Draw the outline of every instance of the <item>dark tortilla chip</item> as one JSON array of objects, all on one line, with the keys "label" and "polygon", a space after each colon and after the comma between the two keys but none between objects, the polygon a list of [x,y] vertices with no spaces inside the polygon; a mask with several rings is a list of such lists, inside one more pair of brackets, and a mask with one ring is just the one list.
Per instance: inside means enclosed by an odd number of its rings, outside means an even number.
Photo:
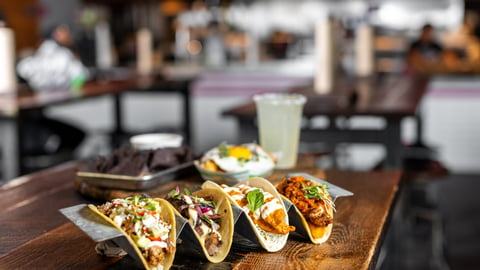
[{"label": "dark tortilla chip", "polygon": [[190,147],[182,146],[183,147],[169,148],[165,148],[153,150],[144,150],[140,151],[129,147],[124,147],[118,148],[109,158],[101,156],[88,163],[87,170],[89,171],[112,174],[135,176],[144,175],[161,171],[173,167],[177,166],[194,159],[193,151]]},{"label": "dark tortilla chip", "polygon": [[105,166],[107,162],[107,160],[105,157],[101,156],[93,160],[88,163],[87,168],[88,171],[103,172],[105,171]]},{"label": "dark tortilla chip", "polygon": [[175,148],[168,148],[158,149],[154,151],[151,162],[149,167],[152,172],[160,171],[167,168],[174,167],[189,161],[193,160],[193,155],[192,150],[188,147],[177,147]]},{"label": "dark tortilla chip", "polygon": [[126,156],[129,158],[124,158],[120,160],[118,164],[106,173],[112,174],[116,174],[133,176],[137,176],[141,174],[144,170],[146,168],[146,164],[149,158],[149,152],[137,152],[130,156]]},{"label": "dark tortilla chip", "polygon": [[150,165],[150,169],[153,171],[158,171],[167,168],[176,166],[180,164],[180,163],[176,154],[176,149],[174,148],[167,148],[165,149],[161,149],[161,151],[158,150],[153,153],[152,159]]}]

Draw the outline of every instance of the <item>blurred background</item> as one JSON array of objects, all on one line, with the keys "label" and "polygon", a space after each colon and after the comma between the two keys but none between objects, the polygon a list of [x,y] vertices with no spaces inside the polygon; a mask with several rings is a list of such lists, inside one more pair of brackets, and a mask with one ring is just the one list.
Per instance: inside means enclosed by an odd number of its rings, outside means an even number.
[{"label": "blurred background", "polygon": [[[359,25],[368,24],[374,29],[374,50],[375,72],[379,74],[405,74],[416,68],[408,63],[412,43],[420,37],[425,24],[429,24],[434,30],[432,38],[449,53],[446,59],[449,69],[438,72],[419,67],[420,71],[433,74],[426,96],[422,100],[419,112],[422,116],[423,126],[422,142],[429,146],[437,162],[451,174],[422,189],[439,201],[447,224],[464,224],[464,227],[446,226],[450,233],[441,240],[440,249],[445,249],[452,269],[478,269],[479,242],[480,219],[471,217],[474,208],[480,204],[471,191],[479,187],[480,163],[480,49],[479,0],[189,0],[62,0],[17,0],[13,1],[0,1],[0,20],[15,31],[15,49],[18,62],[34,54],[40,44],[60,25],[69,31],[70,47],[88,69],[132,69],[137,65],[137,32],[142,29],[150,32],[153,42],[152,61],[153,69],[179,76],[197,76],[191,87],[192,146],[198,154],[223,142],[241,143],[235,119],[221,116],[222,111],[252,99],[252,95],[262,92],[284,90],[310,83],[315,71],[315,27],[319,21],[330,19],[333,25],[339,69],[348,74],[355,73],[354,40]],[[48,118],[71,124],[84,132],[85,136],[75,151],[75,158],[85,158],[111,153],[109,136],[114,124],[111,115],[113,101],[106,96],[78,103],[48,107],[44,112]],[[181,101],[177,95],[135,94],[126,93],[124,97],[124,125],[132,134],[159,131],[179,132],[181,117]],[[354,170],[371,170],[382,160],[384,153],[382,146],[363,144],[344,144],[338,152],[333,163],[331,157],[319,160],[318,166]],[[411,235],[411,239],[403,244],[410,260],[401,260],[402,266],[398,269],[446,269],[444,263],[438,263],[436,255],[412,254],[412,250],[430,250],[431,242],[415,234],[423,235],[425,227],[420,226]],[[402,138],[406,146],[418,142],[415,119],[404,119],[402,123]],[[362,125],[381,126],[377,119],[359,119]]]},{"label": "blurred background", "polygon": [[[175,67],[175,71],[190,74],[201,71],[201,75],[192,87],[195,135],[191,144],[200,152],[210,148],[220,141],[235,141],[237,132],[234,120],[220,116],[219,112],[244,100],[249,100],[254,93],[305,84],[315,71],[314,44],[314,30],[317,22],[328,17],[334,19],[335,37],[339,41],[338,56],[341,68],[348,73],[353,71],[355,61],[353,43],[356,28],[363,23],[370,23],[376,32],[374,40],[376,71],[380,73],[404,73],[407,69],[407,53],[411,42],[419,36],[423,25],[430,24],[435,28],[435,40],[455,52],[458,57],[475,63],[479,54],[475,47],[479,33],[478,20],[479,0],[403,0],[281,1],[213,0],[195,1],[165,0],[161,1],[85,0],[54,1],[50,0],[20,0],[15,2],[1,1],[0,8],[4,20],[15,32],[16,52],[19,60],[32,54],[44,38],[57,26],[68,26],[77,53],[87,67],[101,66],[96,57],[96,36],[109,36],[107,65],[118,67],[134,67],[136,62],[136,34],[139,29],[149,29],[153,39],[153,67],[160,69]],[[480,131],[476,121],[480,115],[478,92],[471,90],[479,84],[473,75],[466,80],[459,76],[454,79],[436,78],[422,105],[425,141],[439,148],[439,157],[453,171],[480,171],[476,158],[480,150],[480,142],[475,139]],[[88,133],[77,153],[81,157],[94,155],[107,150],[101,147],[102,134],[111,127],[108,100],[100,100],[49,109],[46,113],[51,117],[74,122]],[[161,123],[173,127],[179,122],[178,97],[133,96],[126,97],[126,127],[139,132]],[[357,169],[369,169],[382,157],[382,149],[374,146],[358,146],[350,145],[350,165]],[[406,143],[414,141],[411,122],[406,118],[403,131]],[[456,74],[477,75],[475,71],[463,71],[459,69]],[[366,152],[372,159],[362,159]],[[255,80],[244,80],[250,77],[262,77]]]}]

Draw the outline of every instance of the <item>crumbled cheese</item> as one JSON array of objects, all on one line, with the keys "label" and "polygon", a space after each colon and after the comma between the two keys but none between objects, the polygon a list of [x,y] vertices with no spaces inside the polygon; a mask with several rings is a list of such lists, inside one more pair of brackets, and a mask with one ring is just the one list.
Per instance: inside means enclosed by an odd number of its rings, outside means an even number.
[{"label": "crumbled cheese", "polygon": [[118,225],[120,228],[122,224],[126,217],[125,215],[116,215],[113,219],[113,220],[117,226]]},{"label": "crumbled cheese", "polygon": [[166,248],[168,247],[166,242],[164,241],[151,241],[147,246],[146,248],[151,248],[149,247],[157,246],[161,248]]}]

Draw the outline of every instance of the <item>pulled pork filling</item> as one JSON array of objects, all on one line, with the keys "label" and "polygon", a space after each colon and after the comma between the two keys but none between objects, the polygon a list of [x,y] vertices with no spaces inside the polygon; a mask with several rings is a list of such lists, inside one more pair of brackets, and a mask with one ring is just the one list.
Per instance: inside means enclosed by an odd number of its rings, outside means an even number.
[{"label": "pulled pork filling", "polygon": [[242,210],[248,214],[255,224],[263,230],[272,233],[285,235],[295,230],[295,227],[288,225],[285,221],[286,214],[281,201],[270,193],[263,190],[263,189],[241,184],[242,185],[231,187],[222,183],[221,188],[235,200]]},{"label": "pulled pork filling", "polygon": [[161,214],[162,210],[160,204],[153,199],[142,195],[135,195],[137,196],[128,197],[124,199],[115,199],[97,207],[99,211],[111,219],[130,236],[142,253],[151,269],[163,269],[162,264],[166,255],[174,253],[175,248],[169,236],[171,225],[165,222]]},{"label": "pulled pork filling", "polygon": [[221,218],[215,204],[209,196],[204,198],[193,196],[190,191],[186,189],[181,193],[177,186],[177,189],[170,192],[166,198],[180,213],[183,217],[189,220],[189,222],[193,227],[195,231],[203,242],[205,248],[210,256],[215,256],[218,252],[223,243],[219,231],[221,223]]},{"label": "pulled pork filling", "polygon": [[330,195],[327,190],[326,185],[320,185],[310,180],[306,179],[302,176],[293,176],[295,177],[285,178],[277,187],[278,192],[285,196],[297,207],[308,222],[316,226],[325,227],[333,222],[333,216],[334,204]]}]

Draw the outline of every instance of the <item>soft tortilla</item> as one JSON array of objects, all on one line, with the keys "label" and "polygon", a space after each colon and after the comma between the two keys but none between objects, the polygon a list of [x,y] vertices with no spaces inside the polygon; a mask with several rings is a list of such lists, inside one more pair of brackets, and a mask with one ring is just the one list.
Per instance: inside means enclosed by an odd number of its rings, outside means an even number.
[{"label": "soft tortilla", "polygon": [[[158,201],[160,206],[162,210],[162,217],[167,223],[171,224],[171,228],[169,234],[169,238],[174,246],[175,248],[176,242],[176,225],[173,207],[166,200],[159,198],[154,198],[154,200]],[[116,224],[113,220],[101,213],[95,205],[91,204],[87,206],[93,211],[102,217],[108,222],[123,233],[141,260],[143,265],[144,265],[145,269],[151,269],[144,257],[142,253],[133,240],[123,229]],[[163,269],[169,269],[173,263],[175,255],[175,251],[170,254],[166,254],[162,263]]]},{"label": "soft tortilla", "polygon": [[[289,201],[291,203],[295,210],[295,212],[298,216],[302,223],[302,225],[305,229],[311,242],[316,244],[320,244],[326,241],[327,241],[331,234],[333,226],[333,224],[330,224],[325,227],[321,227],[312,225],[308,223],[308,222],[301,212],[286,196],[282,195],[281,195],[284,199]],[[313,229],[314,230],[318,230],[317,233],[323,235],[320,237],[314,237]],[[315,185],[319,185],[317,182],[307,179],[306,179]],[[330,213],[333,217],[333,209],[329,208]],[[297,226],[300,224],[293,224]]]},{"label": "soft tortilla", "polygon": [[[283,248],[286,243],[288,236],[288,234],[283,235],[270,233],[260,229],[248,215],[246,215],[253,230],[261,246],[266,250],[270,252],[275,252]],[[254,187],[260,188],[267,192],[268,192],[278,199],[279,199],[286,214],[285,221],[288,225],[288,215],[280,195],[276,189],[267,179],[259,177],[253,177],[242,181],[235,185],[236,186],[243,184]],[[219,190],[225,194],[229,199],[231,204],[235,206],[240,208],[236,201],[231,198],[219,185],[211,181],[207,181],[203,183],[202,188],[214,188]],[[265,239],[259,230],[266,234],[274,236],[278,239]]]},{"label": "soft tortilla", "polygon": [[222,238],[223,245],[219,249],[216,255],[212,256],[209,255],[204,243],[198,234],[194,229],[193,225],[189,223],[193,230],[197,239],[201,246],[207,260],[213,263],[221,262],[225,259],[229,252],[232,244],[233,238],[234,226],[234,222],[232,209],[228,199],[222,191],[221,193],[218,189],[207,188],[196,191],[191,195],[203,198],[208,197],[212,198],[216,205],[218,214],[222,216],[221,221],[219,232]]}]

